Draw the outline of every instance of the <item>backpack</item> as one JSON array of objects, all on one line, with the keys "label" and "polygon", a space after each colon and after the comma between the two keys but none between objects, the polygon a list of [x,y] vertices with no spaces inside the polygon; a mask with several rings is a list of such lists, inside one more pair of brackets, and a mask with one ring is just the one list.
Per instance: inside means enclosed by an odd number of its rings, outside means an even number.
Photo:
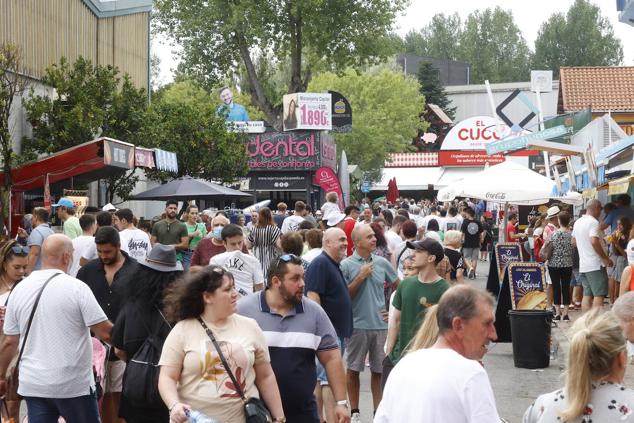
[{"label": "backpack", "polygon": [[[127,364],[123,380],[123,384],[122,395],[129,401],[137,406],[151,406],[163,403],[158,388],[158,381],[160,369],[158,364],[160,359],[163,344],[163,340],[159,339],[158,332],[160,331],[152,332],[143,319],[140,319],[148,331],[148,336],[141,346]],[[160,310],[156,309],[161,315],[162,320],[159,329],[164,323],[171,327],[162,314]]]}]

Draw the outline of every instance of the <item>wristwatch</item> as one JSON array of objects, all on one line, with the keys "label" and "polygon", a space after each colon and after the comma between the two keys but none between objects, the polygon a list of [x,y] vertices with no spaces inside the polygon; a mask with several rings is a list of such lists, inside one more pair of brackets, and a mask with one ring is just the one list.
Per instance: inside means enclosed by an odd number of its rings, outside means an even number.
[{"label": "wristwatch", "polygon": [[348,400],[341,400],[336,402],[336,405],[341,406],[343,406],[348,409],[350,408],[350,405]]}]

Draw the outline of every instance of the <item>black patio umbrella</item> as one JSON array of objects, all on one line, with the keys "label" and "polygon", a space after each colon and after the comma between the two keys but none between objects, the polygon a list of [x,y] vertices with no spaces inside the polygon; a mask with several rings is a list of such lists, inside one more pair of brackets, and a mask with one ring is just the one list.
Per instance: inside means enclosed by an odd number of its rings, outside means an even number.
[{"label": "black patio umbrella", "polygon": [[132,200],[166,200],[173,199],[179,201],[184,201],[198,199],[231,199],[237,197],[251,197],[251,194],[222,186],[205,180],[193,178],[189,176],[184,176],[131,197]]}]

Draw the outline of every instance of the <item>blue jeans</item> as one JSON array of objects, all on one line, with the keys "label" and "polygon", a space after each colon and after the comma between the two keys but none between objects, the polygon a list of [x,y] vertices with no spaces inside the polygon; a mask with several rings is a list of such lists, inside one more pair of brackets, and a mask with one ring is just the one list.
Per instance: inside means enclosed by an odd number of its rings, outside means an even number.
[{"label": "blue jeans", "polygon": [[57,423],[60,416],[64,418],[67,423],[100,423],[97,399],[95,394],[82,396],[73,398],[65,398],[61,399],[53,398],[25,397],[27,405],[28,417],[30,423]]}]

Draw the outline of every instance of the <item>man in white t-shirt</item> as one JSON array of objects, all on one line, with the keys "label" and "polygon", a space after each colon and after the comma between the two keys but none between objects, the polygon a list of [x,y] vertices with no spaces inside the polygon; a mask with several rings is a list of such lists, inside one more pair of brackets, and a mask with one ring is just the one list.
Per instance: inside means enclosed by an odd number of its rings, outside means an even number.
[{"label": "man in white t-shirt", "polygon": [[87,262],[97,258],[96,248],[94,240],[94,235],[97,228],[95,217],[91,214],[84,214],[78,219],[83,232],[82,234],[72,240],[73,250],[73,260],[69,275],[76,277],[78,270]]},{"label": "man in white t-shirt", "polygon": [[603,233],[600,231],[598,219],[601,213],[602,206],[599,200],[592,200],[588,205],[585,214],[575,222],[572,234],[572,241],[579,253],[579,271],[582,276],[583,295],[582,304],[582,309],[587,310],[593,307],[602,307],[604,299],[608,293],[608,277],[606,268],[613,266],[613,262],[608,256],[602,244]]},{"label": "man in white t-shirt", "polygon": [[306,213],[307,215],[306,204],[302,201],[296,201],[294,210],[294,214],[288,217],[283,221],[281,229],[281,233],[284,234],[290,231],[299,231],[299,226],[305,219]]},{"label": "man in white t-shirt", "polygon": [[392,226],[389,230],[385,232],[385,236],[390,252],[395,253],[398,247],[403,241],[401,234],[402,224],[408,220],[405,216],[398,214],[393,218]]},{"label": "man in white t-shirt", "polygon": [[264,288],[264,278],[261,266],[259,260],[253,256],[242,252],[244,237],[242,230],[238,225],[230,224],[223,228],[221,234],[226,250],[226,252],[214,256],[210,259],[209,264],[223,266],[233,275],[235,282],[235,289],[241,297],[251,294]]},{"label": "man in white t-shirt", "polygon": [[436,206],[431,206],[430,209],[430,213],[426,216],[422,218],[420,227],[421,226],[426,229],[430,220],[435,219],[439,222],[439,217],[438,207]]},{"label": "man in white t-shirt", "polygon": [[149,235],[145,232],[135,227],[133,221],[134,218],[132,210],[125,208],[116,211],[115,214],[118,218],[119,222],[117,226],[120,231],[119,233],[120,239],[120,249],[126,252],[131,257],[137,260],[142,260],[146,258],[152,248]]},{"label": "man in white t-shirt", "polygon": [[494,323],[494,299],[488,292],[466,285],[457,285],[444,292],[438,304],[437,317],[439,329],[438,339],[432,347],[409,353],[400,360],[391,372],[385,387],[382,400],[376,412],[374,423],[405,422],[463,422],[500,423],[492,389],[486,372],[479,362],[487,351],[486,344],[497,339]]},{"label": "man in white t-shirt", "polygon": [[447,215],[442,221],[440,229],[445,233],[449,230],[460,230],[462,223],[462,219],[458,215],[458,210],[453,206],[448,209]]},{"label": "man in white t-shirt", "polygon": [[103,342],[109,342],[112,325],[99,305],[89,287],[84,283],[66,274],[72,261],[73,249],[70,238],[62,234],[52,234],[42,244],[42,270],[34,271],[14,288],[6,310],[4,328],[4,338],[0,347],[0,396],[5,396],[7,387],[5,377],[10,362],[18,352],[20,341],[24,339],[30,315],[37,297],[41,293],[24,348],[20,368],[18,393],[25,398],[31,417],[51,415],[49,421],[57,421],[57,416],[61,416],[68,422],[96,423],[100,421],[92,368],[92,346],[90,330]]}]

